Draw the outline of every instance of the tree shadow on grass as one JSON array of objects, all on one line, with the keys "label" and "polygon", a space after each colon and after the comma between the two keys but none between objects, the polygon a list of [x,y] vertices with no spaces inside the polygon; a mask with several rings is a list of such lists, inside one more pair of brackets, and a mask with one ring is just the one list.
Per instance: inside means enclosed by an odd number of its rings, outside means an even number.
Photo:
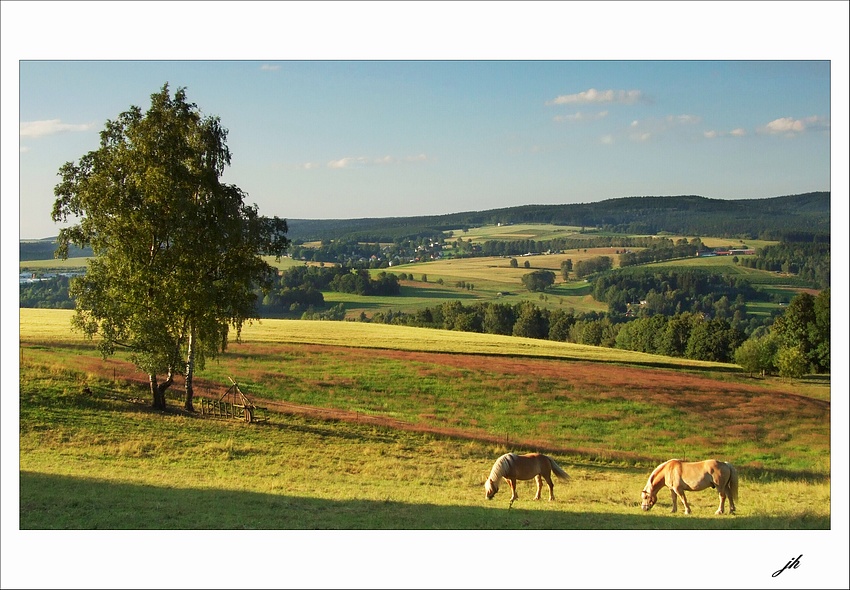
[{"label": "tree shadow on grass", "polygon": [[574,512],[565,501],[554,510],[518,505],[508,509],[506,501],[482,502],[482,506],[456,506],[359,499],[339,500],[217,489],[177,489],[21,471],[20,476],[20,529],[25,530],[434,530],[631,530],[685,529],[750,530],[775,529],[825,530],[830,528],[830,517],[802,514],[798,516],[690,515],[637,511],[633,514]]}]

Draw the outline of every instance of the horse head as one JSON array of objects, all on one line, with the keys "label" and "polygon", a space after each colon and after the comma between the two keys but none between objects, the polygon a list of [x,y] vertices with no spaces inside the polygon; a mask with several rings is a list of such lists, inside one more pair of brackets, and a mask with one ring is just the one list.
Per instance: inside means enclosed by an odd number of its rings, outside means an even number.
[{"label": "horse head", "polygon": [[657,500],[657,495],[654,494],[651,489],[648,492],[645,488],[641,493],[641,500],[642,498],[641,508],[645,511],[649,511],[653,507]]},{"label": "horse head", "polygon": [[499,481],[497,480],[488,479],[485,483],[485,495],[486,499],[491,500],[498,491],[499,489]]}]

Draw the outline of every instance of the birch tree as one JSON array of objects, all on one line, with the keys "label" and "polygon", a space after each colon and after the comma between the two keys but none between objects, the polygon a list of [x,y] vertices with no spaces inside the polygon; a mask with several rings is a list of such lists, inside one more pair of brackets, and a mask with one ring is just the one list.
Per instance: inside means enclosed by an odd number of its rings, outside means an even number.
[{"label": "birch tree", "polygon": [[272,255],[279,259],[288,247],[286,220],[259,216],[257,206],[245,204],[245,195],[238,187],[222,183],[220,177],[232,159],[219,118],[202,115],[196,104],[187,102],[185,89],[178,89],[172,98],[167,83],[151,99],[150,109],[144,113],[136,105],[107,123],[100,135],[100,148],[60,167],[52,215],[54,221],[75,223],[58,232],[56,257],[67,258],[69,245],[93,248],[86,274],[72,281],[70,291],[76,307],[71,324],[90,338],[97,337],[99,350],[105,357],[120,349],[129,351],[132,361],[148,375],[154,408],[165,409],[165,393],[178,373],[185,374],[185,409],[193,410],[193,372],[203,367],[205,359],[225,351],[232,327],[238,340],[244,323],[258,318],[254,290],[257,285],[267,288],[275,271],[261,256]]}]

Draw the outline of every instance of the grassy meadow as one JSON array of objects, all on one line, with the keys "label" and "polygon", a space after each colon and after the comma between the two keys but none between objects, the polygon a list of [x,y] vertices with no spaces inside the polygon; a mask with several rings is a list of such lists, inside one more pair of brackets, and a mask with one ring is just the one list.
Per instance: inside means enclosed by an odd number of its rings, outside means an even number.
[{"label": "grassy meadow", "polygon": [[[221,398],[233,378],[255,404],[268,408],[268,421],[252,424],[181,412],[182,381],[171,387],[170,413],[152,412],[145,377],[121,355],[102,360],[92,346],[68,330],[69,311],[23,309],[20,330],[20,525],[22,529],[462,529],[828,529],[830,525],[830,426],[829,381],[810,378],[793,383],[744,377],[733,365],[690,362],[677,366],[673,359],[557,343],[358,323],[265,320],[245,328],[241,340],[196,375],[196,410],[202,397]],[[713,492],[690,493],[694,515],[669,514],[670,500],[663,493],[654,511],[641,513],[638,494],[653,466],[673,456],[696,460],[711,456],[734,463],[742,476],[738,515],[715,517],[717,497]],[[482,486],[494,460],[505,451],[550,453],[573,477],[569,482],[556,481],[556,502],[532,502],[533,482],[520,482],[519,499],[509,512],[505,493],[485,503]],[[248,497],[262,518],[247,518],[238,496]]]}]

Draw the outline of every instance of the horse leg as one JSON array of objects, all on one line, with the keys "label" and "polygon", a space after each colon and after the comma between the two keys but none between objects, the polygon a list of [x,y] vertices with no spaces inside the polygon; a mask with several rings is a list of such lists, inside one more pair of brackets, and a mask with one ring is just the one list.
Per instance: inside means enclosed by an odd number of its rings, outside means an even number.
[{"label": "horse leg", "polygon": [[[729,492],[720,497],[728,499],[729,505],[729,510],[730,514],[734,514],[736,509],[732,495],[732,490],[729,484],[731,480],[727,480],[722,491]],[[721,513],[723,506],[721,502]]]},{"label": "horse leg", "polygon": [[[553,490],[554,486],[553,482],[550,476],[546,475],[544,475],[544,479],[545,479],[548,485],[549,489],[549,500],[552,501],[555,499]],[[539,496],[539,492],[538,490],[538,494]]]},{"label": "horse leg", "polygon": [[518,496],[516,490],[516,480],[514,479],[507,479],[508,482],[512,491],[511,499],[510,500],[512,504],[517,498],[518,500]]},{"label": "horse leg", "polygon": [[539,500],[540,498],[542,487],[542,478],[539,474],[534,477],[536,484],[536,494],[534,498],[534,500]]},{"label": "horse leg", "polygon": [[691,509],[688,503],[683,489],[681,492],[677,491],[678,494],[681,499],[685,509],[685,514],[691,514]]},{"label": "horse leg", "polygon": [[672,508],[671,512],[676,514],[677,510],[677,504],[678,498],[677,494],[675,490],[671,488],[672,504]]},{"label": "horse leg", "polygon": [[[721,491],[719,494],[720,502],[719,507],[715,513],[715,514],[719,515],[724,513],[726,495]],[[730,508],[731,506],[731,500],[730,502]]]}]

